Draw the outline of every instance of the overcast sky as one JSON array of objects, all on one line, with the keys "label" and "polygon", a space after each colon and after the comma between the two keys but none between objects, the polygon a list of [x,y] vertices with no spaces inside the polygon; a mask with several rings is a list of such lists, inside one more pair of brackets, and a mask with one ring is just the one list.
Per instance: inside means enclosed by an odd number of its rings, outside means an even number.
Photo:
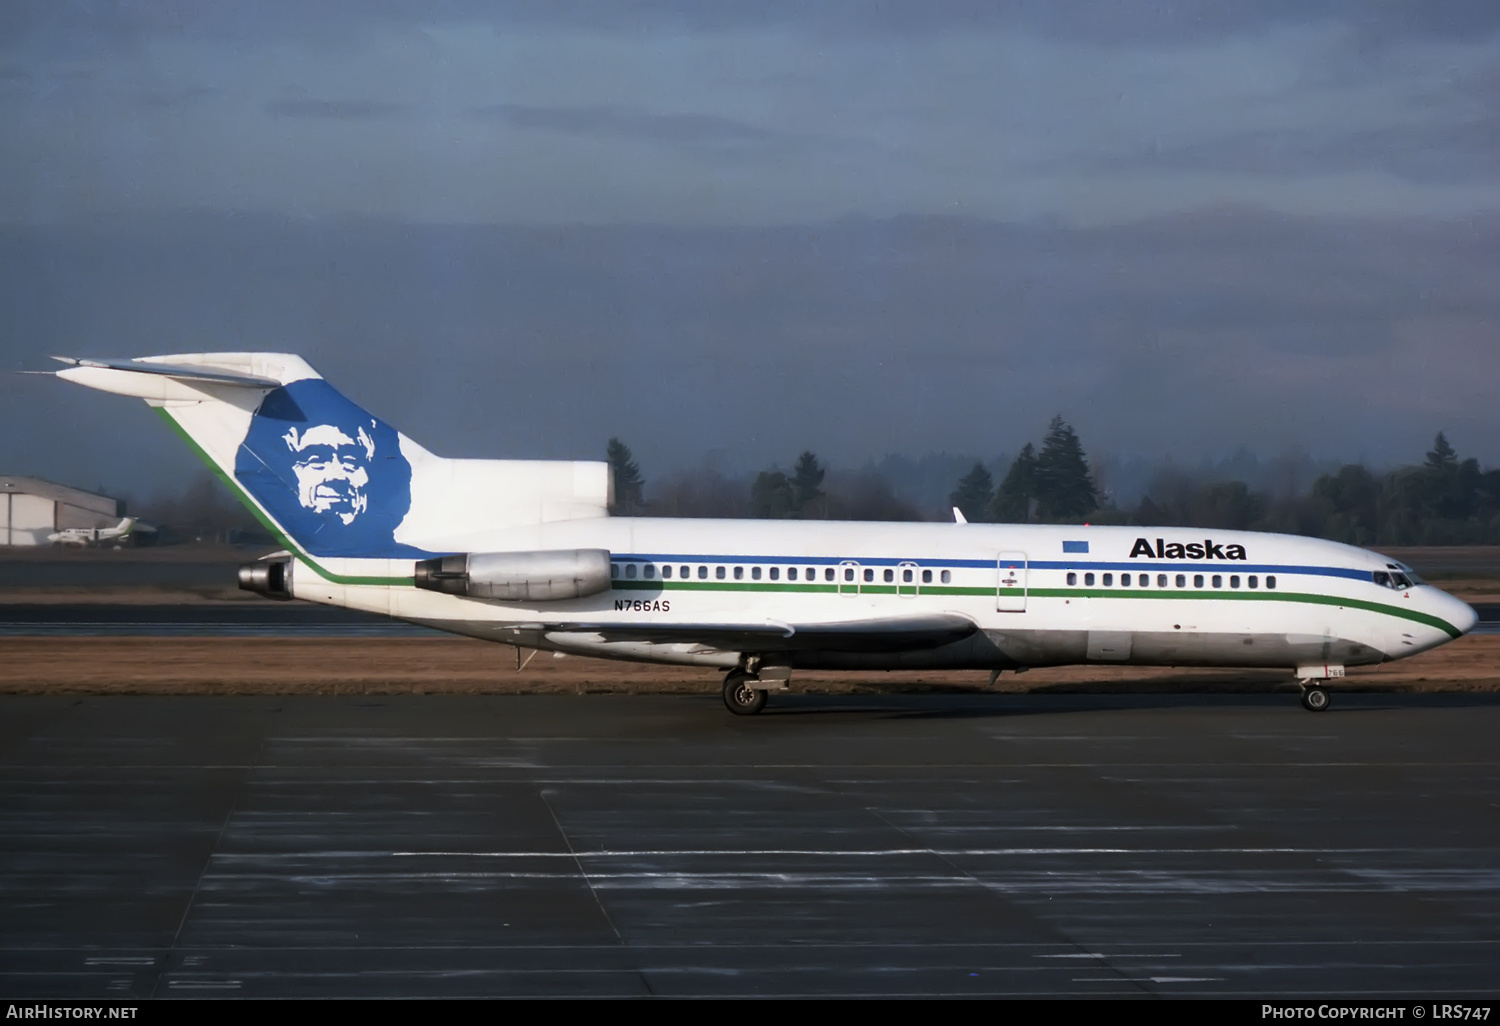
[{"label": "overcast sky", "polygon": [[[1013,451],[1061,411],[1097,452],[1187,457],[1239,447],[1391,463],[1416,460],[1440,427],[1467,453],[1500,464],[1500,3],[1474,2],[706,3],[57,3],[0,6],[0,336],[7,367],[36,368],[49,351],[116,356],[185,349],[275,348],[303,352],[335,383],[433,449],[458,455],[596,457],[616,432],[656,471],[696,462],[711,449],[735,465],[787,464],[805,447],[847,464],[892,451]],[[89,486],[171,477],[189,465],[150,415],[43,380],[8,376],[0,385],[0,467]]]}]

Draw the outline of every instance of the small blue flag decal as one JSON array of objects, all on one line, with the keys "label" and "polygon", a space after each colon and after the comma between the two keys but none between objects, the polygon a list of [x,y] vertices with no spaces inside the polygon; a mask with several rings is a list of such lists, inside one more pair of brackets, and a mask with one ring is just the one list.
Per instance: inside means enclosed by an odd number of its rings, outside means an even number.
[{"label": "small blue flag decal", "polygon": [[1069,541],[1065,540],[1062,544],[1064,554],[1073,553],[1083,553],[1085,554],[1089,552],[1089,541]]}]

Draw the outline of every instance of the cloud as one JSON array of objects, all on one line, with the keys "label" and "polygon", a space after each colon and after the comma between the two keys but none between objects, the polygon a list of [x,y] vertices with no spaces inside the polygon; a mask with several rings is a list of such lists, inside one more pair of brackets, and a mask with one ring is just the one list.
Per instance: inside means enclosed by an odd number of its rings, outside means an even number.
[{"label": "cloud", "polygon": [[725,117],[706,114],[665,114],[614,106],[539,107],[513,104],[497,104],[473,109],[472,113],[479,117],[497,120],[516,128],[552,131],[580,136],[604,136],[676,145],[731,148],[782,146],[797,141],[793,135],[764,129]]},{"label": "cloud", "polygon": [[[885,452],[1013,452],[1062,411],[1094,451],[1187,457],[1249,446],[1267,455],[1298,445],[1321,457],[1417,460],[1439,428],[1488,465],[1500,464],[1492,386],[1500,372],[1500,216],[1462,222],[1296,217],[1259,210],[1223,210],[1091,228],[936,217],[854,219],[768,228],[456,226],[238,216],[116,219],[92,225],[0,230],[1,296],[15,369],[40,369],[50,352],[109,355],[216,349],[296,349],[351,396],[444,456],[589,457],[618,433],[654,468],[689,465],[718,448],[737,466],[763,466],[810,448],[837,465],[856,465]],[[120,433],[116,405],[48,406],[58,400],[31,378],[14,378],[0,400],[0,435],[32,471],[70,464],[81,481],[161,472],[149,462],[179,455],[144,414],[138,436]],[[43,438],[26,427],[41,421],[60,425]]]},{"label": "cloud", "polygon": [[[1152,145],[1135,153],[1101,157],[1090,163],[1099,172],[1221,172],[1242,175],[1288,177],[1375,172],[1419,183],[1439,184],[1448,183],[1495,182],[1500,175],[1500,119],[1489,117],[1451,124],[1405,125],[1357,131],[1341,131],[1335,127],[1295,130],[1268,130],[1174,146]],[[1078,169],[1078,159],[1051,161],[1041,167]]]},{"label": "cloud", "polygon": [[925,0],[728,0],[711,4],[696,0],[508,0],[434,0],[420,4],[394,0],[327,0],[313,5],[300,0],[260,0],[252,6],[221,0],[186,5],[177,0],[141,0],[131,3],[59,3],[55,0],[11,0],[0,8],[0,37],[24,38],[31,44],[69,47],[130,46],[147,37],[173,34],[201,38],[305,38],[330,46],[378,30],[402,31],[426,25],[453,23],[487,24],[503,30],[536,29],[596,33],[727,33],[790,29],[823,37],[908,39],[918,34],[1023,32],[1046,38],[1130,45],[1169,46],[1263,31],[1272,25],[1329,22],[1359,25],[1368,46],[1418,38],[1471,39],[1500,31],[1500,8],[1491,0],[1424,0],[1418,3],[1371,4],[1366,0],[1176,0],[1170,3],[1133,3],[1126,0],[952,0],[938,5]]},{"label": "cloud", "polygon": [[287,99],[271,101],[265,104],[265,110],[276,117],[357,121],[388,117],[401,109],[399,104],[368,100],[300,100]]}]

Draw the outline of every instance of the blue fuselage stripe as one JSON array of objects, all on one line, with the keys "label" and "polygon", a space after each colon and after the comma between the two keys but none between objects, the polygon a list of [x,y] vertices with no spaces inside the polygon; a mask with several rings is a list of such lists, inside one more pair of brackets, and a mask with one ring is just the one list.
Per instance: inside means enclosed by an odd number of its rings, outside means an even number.
[{"label": "blue fuselage stripe", "polygon": [[[1369,581],[1372,571],[1368,569],[1280,564],[1256,564],[1218,561],[1185,563],[1179,562],[1107,562],[1037,560],[1027,562],[1028,569],[1087,571],[1111,571],[1165,573],[1201,573],[1206,572],[1302,575],[1332,577]],[[831,566],[852,563],[862,566],[893,566],[912,564],[922,567],[997,569],[998,560],[949,559],[914,557],[846,557],[684,554],[614,553],[611,558],[617,562],[684,563],[798,566],[806,565]]]}]

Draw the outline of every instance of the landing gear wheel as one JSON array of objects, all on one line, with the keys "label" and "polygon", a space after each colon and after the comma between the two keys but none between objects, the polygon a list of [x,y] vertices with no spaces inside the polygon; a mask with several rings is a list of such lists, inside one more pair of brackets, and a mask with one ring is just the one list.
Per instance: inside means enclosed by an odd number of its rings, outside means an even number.
[{"label": "landing gear wheel", "polygon": [[1330,696],[1324,688],[1317,686],[1310,686],[1303,689],[1301,697],[1301,702],[1304,708],[1312,712],[1323,712],[1330,706]]},{"label": "landing gear wheel", "polygon": [[749,686],[756,679],[745,671],[735,670],[726,675],[722,691],[724,703],[731,713],[743,716],[758,714],[765,706],[767,699],[767,691]]}]

